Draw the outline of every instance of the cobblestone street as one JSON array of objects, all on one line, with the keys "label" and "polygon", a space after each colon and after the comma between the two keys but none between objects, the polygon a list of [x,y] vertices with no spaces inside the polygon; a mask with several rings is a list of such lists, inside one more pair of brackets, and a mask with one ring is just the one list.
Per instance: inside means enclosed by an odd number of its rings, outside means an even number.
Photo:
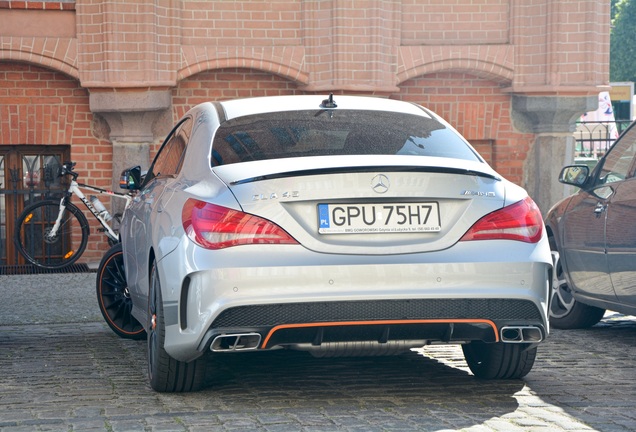
[{"label": "cobblestone street", "polygon": [[636,430],[636,355],[636,318],[609,313],[600,324],[588,330],[566,331],[553,330],[547,341],[541,345],[534,368],[524,381],[477,381],[469,372],[458,346],[435,346],[400,357],[317,359],[300,352],[227,354],[211,376],[215,383],[203,392],[188,394],[161,394],[153,392],[147,384],[145,342],[119,339],[102,320],[95,298],[95,273],[53,275],[0,276],[0,431],[329,431],[545,431],[591,431],[624,432]]}]

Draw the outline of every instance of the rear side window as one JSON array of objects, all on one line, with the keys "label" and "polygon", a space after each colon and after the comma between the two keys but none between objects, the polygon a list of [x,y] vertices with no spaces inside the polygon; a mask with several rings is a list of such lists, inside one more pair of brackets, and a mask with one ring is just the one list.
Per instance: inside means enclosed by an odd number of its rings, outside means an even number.
[{"label": "rear side window", "polygon": [[153,164],[146,177],[147,181],[151,178],[161,176],[174,176],[180,171],[186,147],[189,141],[193,125],[192,119],[188,117],[180,124],[166,140],[160,149],[154,160]]},{"label": "rear side window", "polygon": [[453,158],[474,161],[483,161],[462,137],[442,123],[430,117],[409,114],[377,111],[336,110],[295,111],[259,114],[232,119],[222,124],[217,131],[213,143],[213,166],[244,162],[282,158],[337,155],[414,155]]}]

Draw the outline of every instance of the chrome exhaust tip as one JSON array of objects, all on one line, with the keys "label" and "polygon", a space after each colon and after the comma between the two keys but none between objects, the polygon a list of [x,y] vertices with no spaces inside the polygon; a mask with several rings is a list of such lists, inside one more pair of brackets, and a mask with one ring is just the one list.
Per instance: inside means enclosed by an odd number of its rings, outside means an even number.
[{"label": "chrome exhaust tip", "polygon": [[216,336],[210,346],[210,350],[214,352],[226,352],[239,351],[254,350],[258,348],[261,340],[261,335],[258,333],[241,333],[239,334],[225,334]]},{"label": "chrome exhaust tip", "polygon": [[501,341],[508,343],[537,343],[543,341],[543,333],[540,327],[533,326],[505,326],[500,330]]}]

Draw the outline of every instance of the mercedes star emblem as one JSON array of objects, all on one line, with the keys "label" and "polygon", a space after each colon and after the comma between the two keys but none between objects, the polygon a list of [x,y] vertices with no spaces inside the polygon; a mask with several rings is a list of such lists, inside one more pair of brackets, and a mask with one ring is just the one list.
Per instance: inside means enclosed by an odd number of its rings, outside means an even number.
[{"label": "mercedes star emblem", "polygon": [[377,174],[379,175],[374,176],[371,182],[371,186],[373,190],[377,193],[382,194],[388,191],[390,184],[389,178],[387,176],[382,174]]}]

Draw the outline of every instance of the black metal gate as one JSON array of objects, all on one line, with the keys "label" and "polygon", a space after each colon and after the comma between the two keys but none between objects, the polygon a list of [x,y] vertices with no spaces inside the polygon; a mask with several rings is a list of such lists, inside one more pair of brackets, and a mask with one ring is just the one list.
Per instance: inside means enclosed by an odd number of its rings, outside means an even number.
[{"label": "black metal gate", "polygon": [[0,146],[0,265],[19,265],[24,264],[24,258],[19,255],[13,243],[13,237],[17,218],[25,206],[35,201],[50,198],[61,198],[63,192],[68,186],[65,180],[57,175],[61,164],[70,158],[70,146],[34,146],[23,145],[19,146]]}]

